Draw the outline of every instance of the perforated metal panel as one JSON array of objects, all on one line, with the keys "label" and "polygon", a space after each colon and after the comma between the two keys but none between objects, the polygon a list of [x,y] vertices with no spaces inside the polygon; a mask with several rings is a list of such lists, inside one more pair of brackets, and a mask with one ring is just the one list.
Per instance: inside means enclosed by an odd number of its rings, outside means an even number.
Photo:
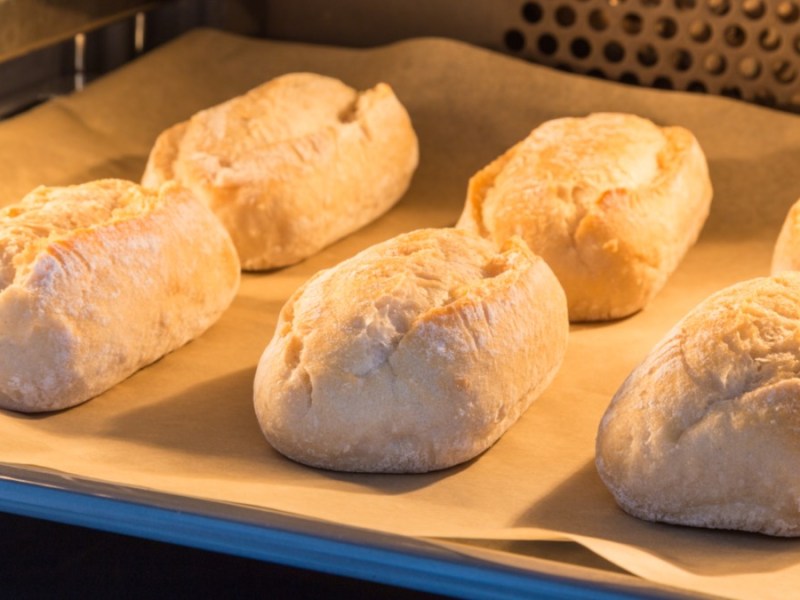
[{"label": "perforated metal panel", "polygon": [[800,113],[800,0],[535,0],[519,2],[518,21],[505,31],[503,41],[507,51],[540,63],[571,71],[647,86],[720,94]]},{"label": "perforated metal panel", "polygon": [[[370,46],[418,36],[441,36],[454,38],[566,70],[644,86],[720,94],[789,111],[800,113],[800,0],[380,0],[291,0],[171,0],[157,3],[160,8],[148,14],[146,48],[156,45],[194,25],[208,25],[278,39],[349,46]],[[15,95],[37,75],[53,77],[49,69],[37,74],[41,68],[30,55],[22,65],[0,64],[0,112],[4,96]],[[87,56],[109,53],[108,44],[87,44]],[[52,3],[5,0],[6,4],[34,8]],[[69,7],[84,10],[98,3],[90,0],[75,0]],[[5,29],[16,30],[21,24],[0,20],[0,39]],[[129,42],[116,35],[104,37],[104,41],[130,46]]]}]

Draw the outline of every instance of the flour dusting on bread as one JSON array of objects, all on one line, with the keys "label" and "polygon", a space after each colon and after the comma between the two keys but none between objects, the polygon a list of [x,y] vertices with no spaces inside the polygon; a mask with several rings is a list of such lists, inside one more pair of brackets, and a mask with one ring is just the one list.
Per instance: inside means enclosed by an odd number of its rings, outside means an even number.
[{"label": "flour dusting on bread", "polygon": [[298,262],[379,217],[393,206],[407,190],[418,161],[418,143],[409,115],[389,85],[381,83],[362,93],[331,77],[307,73],[292,73],[277,78],[222,104],[200,111],[189,119],[170,128],[157,137],[142,179],[143,186],[157,186],[168,180],[176,180],[202,198],[226,227],[233,239],[245,270],[271,269]]},{"label": "flour dusting on bread", "polygon": [[544,122],[528,136],[471,178],[466,203],[457,225],[500,243],[517,234],[551,266],[566,291],[571,321],[605,320],[627,316],[643,308],[660,290],[698,236],[708,214],[712,193],[705,157],[695,137],[682,127],[660,127],[645,119],[630,114],[598,113],[583,118],[567,117]]},{"label": "flour dusting on bread", "polygon": [[274,335],[260,360],[255,383],[255,409],[264,434],[274,447],[294,460],[327,469],[375,472],[420,472],[445,468],[473,458],[494,443],[549,384],[561,363],[566,347],[568,327],[565,296],[550,269],[519,240],[510,240],[500,251],[476,235],[453,229],[424,229],[387,240],[311,278],[284,305]]},{"label": "flour dusting on bread", "polygon": [[144,366],[193,339],[215,322],[234,298],[239,282],[239,263],[230,237],[208,208],[184,189],[169,183],[156,192],[122,180],[103,180],[64,188],[37,188],[21,201],[0,211],[0,268],[3,272],[0,293],[0,320],[4,333],[0,340],[0,406],[29,413],[71,407],[101,393]]},{"label": "flour dusting on bread", "polygon": [[790,273],[779,276],[748,280],[721,290],[701,303],[676,325],[632,373],[617,392],[603,418],[598,431],[596,461],[599,474],[622,508],[635,516],[649,520],[704,527],[745,530],[783,536],[800,536],[800,482],[795,471],[800,455],[800,274]]}]

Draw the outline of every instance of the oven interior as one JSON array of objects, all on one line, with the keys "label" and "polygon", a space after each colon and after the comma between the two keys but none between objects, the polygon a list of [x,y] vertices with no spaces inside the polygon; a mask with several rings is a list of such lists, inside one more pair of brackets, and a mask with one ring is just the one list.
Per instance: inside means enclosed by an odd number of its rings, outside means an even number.
[{"label": "oven interior", "polygon": [[800,0],[476,0],[468,2],[453,0],[385,0],[379,3],[360,0],[295,0],[288,2],[261,0],[169,0],[149,2],[130,0],[101,1],[5,0],[0,3],[0,117],[9,117],[59,94],[81,89],[87,82],[195,27],[211,27],[241,34],[280,40],[354,47],[374,46],[414,37],[435,36],[453,38],[564,71],[641,86],[726,96],[788,112],[800,112]]}]

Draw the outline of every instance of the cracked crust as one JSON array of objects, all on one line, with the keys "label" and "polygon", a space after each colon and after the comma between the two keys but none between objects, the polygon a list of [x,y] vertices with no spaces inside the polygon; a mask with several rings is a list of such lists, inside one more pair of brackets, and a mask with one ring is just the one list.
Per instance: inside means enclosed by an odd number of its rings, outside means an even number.
[{"label": "cracked crust", "polygon": [[643,519],[687,525],[744,530],[783,536],[800,536],[800,479],[796,474],[800,455],[800,275],[788,274],[743,282],[716,293],[690,312],[629,376],[612,401],[599,427],[596,458],[598,473],[625,511]]},{"label": "cracked crust", "polygon": [[680,127],[661,128],[644,119],[628,114],[599,113],[583,118],[562,118],[543,123],[524,140],[479,172],[470,181],[465,207],[457,225],[500,243],[514,235],[520,235],[551,267],[566,291],[571,321],[605,320],[626,316],[642,309],[661,288],[699,234],[709,212],[712,190],[704,155],[693,134]]},{"label": "cracked crust", "polygon": [[0,327],[0,407],[27,412],[50,411],[74,406],[110,388],[139,369],[198,336],[217,320],[233,299],[239,284],[240,268],[232,241],[211,212],[187,191],[169,183],[156,192],[122,180],[103,180],[76,186],[37,188],[19,202],[0,211]]},{"label": "cracked crust", "polygon": [[292,296],[282,310],[274,336],[260,360],[255,382],[255,409],[264,434],[277,450],[298,462],[334,470],[372,472],[423,472],[447,467],[466,461],[492,445],[518,418],[554,377],[566,349],[568,326],[565,296],[551,270],[518,239],[511,239],[498,253],[488,241],[462,230],[428,229],[397,236],[313,277]]},{"label": "cracked crust", "polygon": [[167,180],[175,180],[189,188],[211,207],[231,234],[245,270],[262,270],[296,263],[379,217],[398,201],[408,187],[418,162],[418,142],[407,113],[388,85],[382,84],[360,93],[333,78],[307,73],[295,73],[281,76],[227,102],[205,110],[163,132],[154,144],[141,182],[152,188]]}]

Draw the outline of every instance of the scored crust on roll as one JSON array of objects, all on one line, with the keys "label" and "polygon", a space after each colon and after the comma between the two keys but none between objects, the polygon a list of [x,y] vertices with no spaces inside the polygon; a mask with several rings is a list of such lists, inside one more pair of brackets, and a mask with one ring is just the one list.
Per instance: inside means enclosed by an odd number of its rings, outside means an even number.
[{"label": "scored crust on roll", "polygon": [[691,311],[648,355],[618,390],[599,426],[595,461],[601,478],[624,510],[643,519],[692,526],[743,530],[781,536],[800,536],[800,478],[796,469],[800,459],[800,274],[789,274],[745,281],[714,294]]},{"label": "scored crust on roll", "polygon": [[479,236],[453,229],[423,229],[390,239],[312,277],[284,305],[272,339],[259,361],[254,388],[255,409],[263,432],[275,449],[300,463],[333,470],[361,472],[424,472],[449,467],[470,459],[487,449],[513,424],[556,375],[566,349],[568,326],[565,296],[550,268],[519,239],[510,239],[499,252]]},{"label": "scored crust on roll", "polygon": [[96,396],[143,367],[199,335],[219,318],[237,292],[241,269],[230,237],[209,209],[187,191],[169,183],[156,192],[122,180],[103,180],[69,187],[38,187],[16,204],[0,209],[0,360],[0,407],[26,412],[50,411],[70,407]]},{"label": "scored crust on roll", "polygon": [[784,271],[795,271],[800,270],[800,200],[797,200],[791,207],[787,214],[777,239],[774,247],[771,265],[771,274],[778,274]]},{"label": "scored crust on roll", "polygon": [[191,189],[213,209],[233,238],[244,270],[261,270],[284,266],[300,261],[379,217],[396,203],[407,190],[418,161],[418,142],[407,112],[387,83],[360,93],[336,79],[309,73],[295,73],[281,76],[227,102],[202,111],[160,134],[152,150],[141,183],[153,187],[171,178]]},{"label": "scored crust on roll", "polygon": [[616,113],[596,113],[583,118],[561,118],[543,123],[527,137],[470,179],[466,203],[457,225],[500,243],[514,234],[521,236],[551,267],[566,291],[571,321],[607,320],[627,316],[643,308],[659,291],[698,236],[709,212],[712,190],[705,157],[695,137],[683,127],[659,127],[645,119],[633,115]]}]

